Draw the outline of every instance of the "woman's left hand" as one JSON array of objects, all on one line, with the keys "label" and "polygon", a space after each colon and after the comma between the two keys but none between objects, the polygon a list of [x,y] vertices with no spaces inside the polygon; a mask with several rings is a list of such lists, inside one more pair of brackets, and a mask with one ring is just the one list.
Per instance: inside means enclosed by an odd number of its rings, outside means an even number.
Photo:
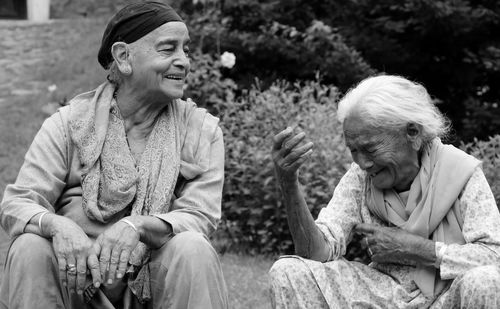
[{"label": "woman's left hand", "polygon": [[123,277],[126,271],[130,256],[132,252],[139,242],[140,238],[139,232],[128,224],[122,221],[118,221],[103,233],[99,235],[94,244],[94,249],[99,259],[100,272],[104,282],[108,284],[112,284],[115,277],[119,279]]},{"label": "woman's left hand", "polygon": [[362,223],[354,226],[354,232],[364,235],[364,239],[362,240],[362,244],[367,250],[373,261],[381,263],[396,263],[405,260],[412,260],[420,264],[427,265],[433,265],[436,259],[434,242],[425,238],[418,236],[396,227],[385,227]]}]

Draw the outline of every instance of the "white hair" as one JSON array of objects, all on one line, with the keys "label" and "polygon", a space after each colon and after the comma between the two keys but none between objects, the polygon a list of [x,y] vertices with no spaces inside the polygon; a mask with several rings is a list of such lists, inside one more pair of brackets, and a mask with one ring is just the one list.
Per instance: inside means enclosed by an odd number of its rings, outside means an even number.
[{"label": "white hair", "polygon": [[367,78],[362,81],[355,87],[349,90],[345,96],[339,101],[337,114],[339,121],[343,124],[344,120],[354,112],[358,113],[370,126],[383,130],[393,131],[406,130],[407,125],[411,123],[416,124],[421,127],[421,134],[422,140],[418,142],[417,148],[419,148],[436,137],[445,137],[450,129],[449,120],[438,110],[427,91],[423,86],[400,76],[386,75],[380,75]]}]

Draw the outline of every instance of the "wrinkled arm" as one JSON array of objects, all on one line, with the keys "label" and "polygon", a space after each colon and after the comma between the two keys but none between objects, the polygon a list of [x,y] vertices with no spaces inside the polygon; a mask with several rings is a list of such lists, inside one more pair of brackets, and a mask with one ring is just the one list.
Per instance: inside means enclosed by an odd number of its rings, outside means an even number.
[{"label": "wrinkled arm", "polygon": [[451,244],[445,246],[441,262],[439,266],[440,270],[441,278],[445,280],[454,278],[468,270],[474,267],[485,265],[500,265],[500,215],[493,195],[482,170],[478,167],[469,180],[464,190],[460,199],[462,213],[464,217],[463,234],[466,241],[465,245]]},{"label": "wrinkled arm", "polygon": [[207,155],[210,163],[207,171],[186,182],[180,189],[173,203],[171,211],[165,214],[154,215],[165,222],[165,232],[168,232],[171,225],[171,231],[175,234],[185,231],[194,231],[209,235],[214,232],[221,217],[221,211],[222,191],[224,180],[224,148],[222,132],[218,127],[210,146],[210,151]]},{"label": "wrinkled arm", "polygon": [[329,256],[328,245],[323,235],[316,225],[312,216],[308,208],[298,181],[296,178],[294,182],[280,182],[280,186],[283,194],[285,208],[286,208],[288,224],[294,241],[295,251],[297,255],[322,262],[327,260]]}]

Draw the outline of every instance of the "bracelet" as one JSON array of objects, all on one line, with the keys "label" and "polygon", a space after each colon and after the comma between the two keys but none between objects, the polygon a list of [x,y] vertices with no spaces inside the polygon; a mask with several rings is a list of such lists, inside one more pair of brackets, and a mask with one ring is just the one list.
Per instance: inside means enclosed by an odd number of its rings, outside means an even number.
[{"label": "bracelet", "polygon": [[134,224],[129,220],[125,218],[121,218],[123,219],[118,220],[127,224],[131,227],[138,233],[139,233],[138,230]]},{"label": "bracelet", "polygon": [[42,230],[42,220],[43,216],[49,213],[48,211],[44,212],[40,215],[38,222],[38,225],[40,233],[44,232]]}]

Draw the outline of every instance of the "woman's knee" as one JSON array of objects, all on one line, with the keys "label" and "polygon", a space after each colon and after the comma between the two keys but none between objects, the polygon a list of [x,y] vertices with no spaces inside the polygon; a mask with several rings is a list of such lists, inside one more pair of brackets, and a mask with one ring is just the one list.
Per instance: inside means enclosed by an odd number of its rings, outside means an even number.
[{"label": "woman's knee", "polygon": [[29,233],[25,233],[16,238],[11,245],[8,254],[8,258],[14,262],[23,264],[33,262],[36,264],[44,260],[50,259],[51,260],[55,258],[51,242],[45,238],[39,236],[35,234]]},{"label": "woman's knee", "polygon": [[289,256],[291,257],[283,257],[279,259],[274,263],[269,271],[270,278],[279,278],[285,277],[289,278],[297,276],[301,276],[302,273],[308,269],[304,261],[297,257]]},{"label": "woman's knee", "polygon": [[500,295],[500,270],[498,266],[491,265],[485,266],[476,267],[467,271],[462,277],[460,281],[460,290],[465,293],[468,291],[475,291],[475,293],[484,294],[489,294],[493,293],[499,295]]},{"label": "woman's knee", "polygon": [[175,255],[176,260],[182,260],[186,262],[192,261],[201,266],[202,262],[205,261],[209,262],[214,259],[218,260],[217,253],[208,240],[204,235],[200,233],[186,231],[188,232],[183,232],[176,235],[165,245],[154,253],[154,256],[168,263],[168,261],[172,260]]}]

